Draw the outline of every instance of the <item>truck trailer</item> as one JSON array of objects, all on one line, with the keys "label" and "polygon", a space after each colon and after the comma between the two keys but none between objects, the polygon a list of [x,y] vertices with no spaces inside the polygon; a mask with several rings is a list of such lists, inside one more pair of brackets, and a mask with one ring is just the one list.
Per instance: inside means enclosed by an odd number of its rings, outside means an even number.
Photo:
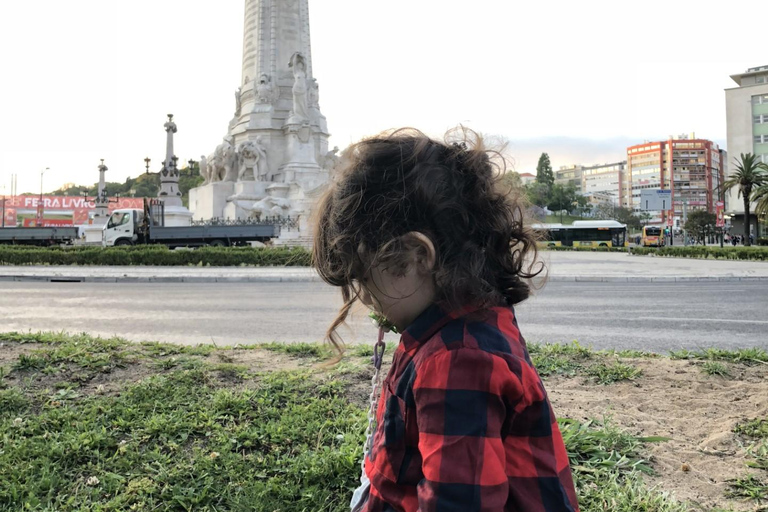
[{"label": "truck trailer", "polygon": [[0,244],[19,245],[33,245],[42,246],[65,245],[72,244],[78,237],[78,227],[7,227],[5,228],[0,228]]},{"label": "truck trailer", "polygon": [[267,242],[280,235],[280,226],[272,223],[244,223],[225,225],[164,226],[162,207],[158,210],[154,203],[147,202],[144,209],[115,209],[103,229],[102,236],[103,246],[123,246],[147,244],[165,245],[171,248],[180,247],[219,246],[243,246],[253,242]]}]

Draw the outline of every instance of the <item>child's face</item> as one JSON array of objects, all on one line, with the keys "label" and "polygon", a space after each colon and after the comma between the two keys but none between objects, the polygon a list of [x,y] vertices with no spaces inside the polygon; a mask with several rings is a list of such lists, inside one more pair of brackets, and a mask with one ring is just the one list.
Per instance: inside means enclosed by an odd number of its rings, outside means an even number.
[{"label": "child's face", "polygon": [[398,331],[403,332],[435,299],[435,289],[431,273],[420,271],[418,265],[409,265],[405,271],[381,265],[372,268],[366,275],[362,281],[360,298],[361,302],[378,314],[383,316],[397,327]]}]

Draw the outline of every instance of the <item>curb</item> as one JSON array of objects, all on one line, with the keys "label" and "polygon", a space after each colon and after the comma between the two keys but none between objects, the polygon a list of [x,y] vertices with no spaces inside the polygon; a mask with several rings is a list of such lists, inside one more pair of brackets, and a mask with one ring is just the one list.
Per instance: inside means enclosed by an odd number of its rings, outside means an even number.
[{"label": "curb", "polygon": [[[295,275],[291,276],[252,276],[230,277],[168,276],[150,277],[128,276],[88,276],[24,275],[0,275],[0,282],[40,282],[63,283],[276,283],[299,282],[323,282],[318,276]],[[717,277],[661,276],[655,277],[633,276],[549,276],[545,281],[550,282],[616,283],[669,283],[678,282],[682,283],[691,282],[768,282],[768,276],[725,276]]]}]

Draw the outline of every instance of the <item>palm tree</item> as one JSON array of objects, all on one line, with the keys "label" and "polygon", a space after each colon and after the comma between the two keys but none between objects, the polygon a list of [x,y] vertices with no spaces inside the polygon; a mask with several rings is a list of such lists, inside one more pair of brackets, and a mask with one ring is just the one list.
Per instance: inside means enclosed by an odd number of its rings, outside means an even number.
[{"label": "palm tree", "polygon": [[765,183],[753,191],[752,199],[755,203],[755,212],[758,217],[768,215],[768,183]]},{"label": "palm tree", "polygon": [[745,245],[750,245],[750,204],[754,199],[753,194],[753,190],[768,182],[768,166],[758,161],[757,156],[751,153],[741,154],[739,159],[735,159],[735,170],[723,184],[724,193],[735,187],[738,187],[738,197],[743,197],[745,215],[744,226],[744,237]]}]

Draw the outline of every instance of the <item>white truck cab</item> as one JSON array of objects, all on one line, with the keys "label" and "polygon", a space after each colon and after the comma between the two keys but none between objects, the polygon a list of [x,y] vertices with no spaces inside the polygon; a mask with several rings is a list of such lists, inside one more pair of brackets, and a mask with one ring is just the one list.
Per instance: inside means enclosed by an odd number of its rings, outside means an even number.
[{"label": "white truck cab", "polygon": [[131,245],[135,243],[138,237],[137,228],[143,219],[143,211],[136,209],[118,209],[113,211],[102,231],[102,246],[109,246]]}]

